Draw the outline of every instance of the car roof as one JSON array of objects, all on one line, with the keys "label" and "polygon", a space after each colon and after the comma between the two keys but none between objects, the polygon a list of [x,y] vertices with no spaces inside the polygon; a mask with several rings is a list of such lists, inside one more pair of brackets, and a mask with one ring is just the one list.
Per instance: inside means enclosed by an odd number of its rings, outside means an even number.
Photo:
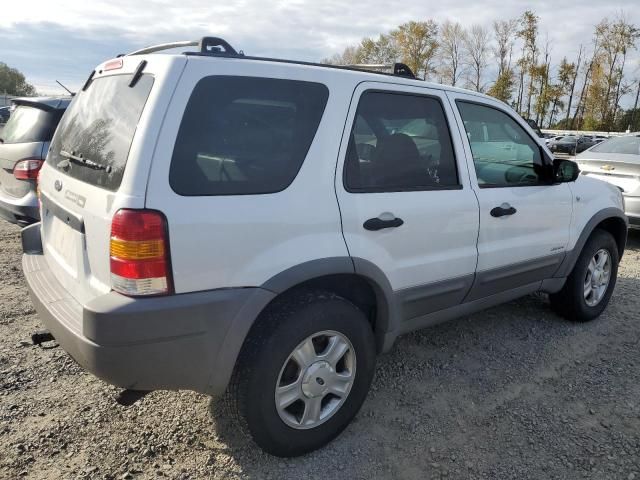
[{"label": "car roof", "polygon": [[43,96],[41,97],[24,97],[12,99],[12,102],[17,105],[30,106],[47,110],[66,109],[73,98],[69,96]]}]

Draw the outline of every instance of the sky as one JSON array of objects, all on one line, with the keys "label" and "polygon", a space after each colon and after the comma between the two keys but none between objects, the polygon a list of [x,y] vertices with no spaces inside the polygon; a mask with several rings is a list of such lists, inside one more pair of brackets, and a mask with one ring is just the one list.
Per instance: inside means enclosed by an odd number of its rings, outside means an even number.
[{"label": "sky", "polygon": [[[410,20],[458,21],[466,26],[477,23],[490,27],[493,20],[517,17],[528,8],[534,10],[540,17],[540,42],[551,42],[552,63],[558,63],[562,56],[575,57],[581,43],[590,46],[594,26],[604,17],[613,17],[622,11],[632,23],[640,26],[639,0],[573,0],[551,1],[483,0],[479,1],[461,0],[434,1],[430,0],[340,0],[236,0],[232,2],[192,0],[27,0],[13,1],[0,1],[0,61],[19,69],[41,93],[64,93],[54,81],[59,80],[73,90],[78,89],[94,67],[106,59],[152,44],[181,40],[194,40],[206,35],[223,37],[238,50],[253,55],[319,61],[368,36],[376,36]],[[629,79],[640,78],[640,55],[634,51],[628,70]]]}]

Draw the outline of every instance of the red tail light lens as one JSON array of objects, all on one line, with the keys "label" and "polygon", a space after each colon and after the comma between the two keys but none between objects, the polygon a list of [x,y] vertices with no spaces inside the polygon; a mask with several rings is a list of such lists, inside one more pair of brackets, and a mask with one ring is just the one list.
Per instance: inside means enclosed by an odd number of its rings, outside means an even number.
[{"label": "red tail light lens", "polygon": [[159,295],[171,293],[172,289],[172,282],[169,258],[168,237],[168,231],[166,219],[161,212],[149,210],[120,209],[114,216],[112,221],[110,245],[110,259],[112,286],[114,290],[130,296]]},{"label": "red tail light lens", "polygon": [[21,180],[36,180],[39,172],[43,164],[43,160],[29,159],[17,162],[14,167],[13,172],[15,178]]}]

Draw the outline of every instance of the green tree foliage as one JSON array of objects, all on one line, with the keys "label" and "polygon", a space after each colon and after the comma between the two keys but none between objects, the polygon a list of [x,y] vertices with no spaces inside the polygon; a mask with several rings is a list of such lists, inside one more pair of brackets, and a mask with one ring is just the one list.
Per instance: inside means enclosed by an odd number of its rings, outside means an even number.
[{"label": "green tree foliage", "polygon": [[418,22],[412,21],[399,26],[396,30],[392,31],[390,35],[395,41],[402,62],[408,65],[415,74],[426,79],[433,71],[433,67],[432,63],[438,47],[437,35],[438,33],[438,25],[432,20]]},{"label": "green tree foliage", "polygon": [[514,73],[512,69],[506,68],[500,74],[495,82],[486,93],[506,103],[510,103],[513,93],[513,89],[515,84]]},{"label": "green tree foliage", "polygon": [[0,62],[0,94],[5,94],[19,96],[32,96],[36,94],[35,88],[27,82],[24,75],[16,69],[10,67],[4,63]]}]

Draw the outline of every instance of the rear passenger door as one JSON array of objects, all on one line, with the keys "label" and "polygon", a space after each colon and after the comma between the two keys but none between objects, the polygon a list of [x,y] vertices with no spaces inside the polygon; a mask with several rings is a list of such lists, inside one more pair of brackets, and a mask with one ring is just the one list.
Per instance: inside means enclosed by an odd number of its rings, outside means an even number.
[{"label": "rear passenger door", "polygon": [[468,300],[492,295],[507,290],[526,286],[535,287],[535,283],[553,276],[564,256],[569,237],[573,196],[567,183],[553,184],[549,181],[550,166],[540,146],[525,126],[525,122],[499,102],[461,93],[449,92],[449,96],[455,106],[460,129],[466,134],[465,145],[472,174],[472,185],[477,194],[480,206],[480,230],[478,240],[478,264],[476,282]]},{"label": "rear passenger door", "polygon": [[469,183],[460,136],[451,118],[451,108],[442,92],[435,89],[378,83],[362,83],[355,91],[342,141],[336,179],[336,187],[342,218],[344,236],[357,271],[372,268],[372,264],[379,268],[388,279],[401,308],[401,315],[405,321],[461,302],[471,285],[476,266],[476,243],[478,231],[478,203]]}]

